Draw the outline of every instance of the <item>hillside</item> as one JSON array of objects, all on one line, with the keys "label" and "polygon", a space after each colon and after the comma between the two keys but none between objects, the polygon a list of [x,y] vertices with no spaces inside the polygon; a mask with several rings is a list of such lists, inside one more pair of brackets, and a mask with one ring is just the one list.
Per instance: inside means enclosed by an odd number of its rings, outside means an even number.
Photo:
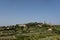
[{"label": "hillside", "polygon": [[0,27],[0,39],[3,40],[60,40],[59,38],[60,36],[59,37],[60,33],[60,25],[54,25],[46,24],[35,22],[31,23],[21,24],[18,24],[10,26],[4,26]]}]

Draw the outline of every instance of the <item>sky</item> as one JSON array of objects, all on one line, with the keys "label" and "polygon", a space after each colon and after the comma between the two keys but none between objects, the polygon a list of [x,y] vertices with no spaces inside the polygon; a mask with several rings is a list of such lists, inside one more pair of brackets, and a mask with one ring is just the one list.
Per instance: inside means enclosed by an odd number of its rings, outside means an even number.
[{"label": "sky", "polygon": [[0,0],[0,25],[8,25],[21,24],[31,22],[44,22],[44,21],[48,23],[56,24],[60,24],[60,17],[59,19],[60,15],[60,0]]}]

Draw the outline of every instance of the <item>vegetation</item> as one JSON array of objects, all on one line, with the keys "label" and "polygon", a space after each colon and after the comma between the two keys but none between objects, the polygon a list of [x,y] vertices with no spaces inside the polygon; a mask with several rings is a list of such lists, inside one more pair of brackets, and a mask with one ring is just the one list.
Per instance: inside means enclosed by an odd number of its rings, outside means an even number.
[{"label": "vegetation", "polygon": [[[35,22],[30,22],[32,23],[22,24],[18,24],[10,26],[1,26],[0,29],[0,39],[3,40],[60,40],[59,36],[60,38],[60,25],[51,25],[44,23],[46,24]],[[9,38],[8,39],[8,37],[9,37]]]}]

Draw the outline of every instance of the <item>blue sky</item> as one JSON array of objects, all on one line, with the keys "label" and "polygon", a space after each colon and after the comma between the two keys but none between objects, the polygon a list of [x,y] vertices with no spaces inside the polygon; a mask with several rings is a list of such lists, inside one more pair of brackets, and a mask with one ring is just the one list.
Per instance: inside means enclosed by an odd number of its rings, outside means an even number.
[{"label": "blue sky", "polygon": [[49,23],[56,24],[60,24],[60,17],[59,19],[60,15],[60,0],[0,0],[0,25],[10,25],[17,24],[21,23],[19,24],[24,23],[33,22],[37,21],[35,22],[41,22],[45,21]]}]

